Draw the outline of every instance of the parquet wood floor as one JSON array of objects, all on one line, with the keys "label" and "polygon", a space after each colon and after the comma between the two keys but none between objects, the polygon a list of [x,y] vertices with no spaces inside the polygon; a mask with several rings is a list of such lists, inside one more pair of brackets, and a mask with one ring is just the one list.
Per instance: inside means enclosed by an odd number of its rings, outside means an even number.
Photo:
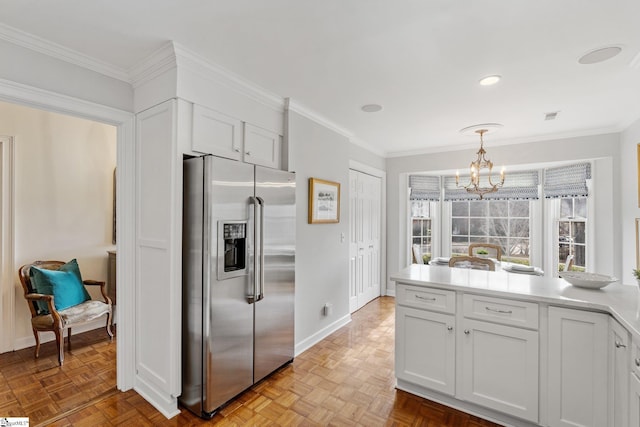
[{"label": "parquet wood floor", "polygon": [[134,391],[118,392],[115,388],[115,344],[105,339],[103,330],[73,336],[73,350],[65,353],[65,366],[58,368],[54,343],[42,345],[40,360],[33,360],[33,348],[0,355],[0,416],[28,416],[32,426],[176,426],[355,426],[492,427],[496,424],[395,389],[393,365],[394,351],[394,298],[380,297],[352,315],[352,322],[297,357],[292,363],[240,395],[211,420],[205,421],[182,409],[180,415],[168,420]]}]

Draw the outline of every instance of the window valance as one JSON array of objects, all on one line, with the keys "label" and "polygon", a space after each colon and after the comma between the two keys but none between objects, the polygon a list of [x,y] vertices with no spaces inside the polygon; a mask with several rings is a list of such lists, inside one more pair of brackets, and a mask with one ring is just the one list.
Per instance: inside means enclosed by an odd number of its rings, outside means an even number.
[{"label": "window valance", "polygon": [[410,200],[417,200],[436,201],[440,200],[441,191],[440,186],[440,177],[436,176],[416,175],[410,175],[409,178],[410,196]]},{"label": "window valance", "polygon": [[[530,171],[515,171],[506,173],[503,187],[494,193],[485,194],[483,199],[490,200],[537,200],[539,197],[539,174],[535,169]],[[479,200],[479,196],[475,194],[469,193],[463,188],[458,188],[456,184],[456,176],[444,176],[444,201],[469,200]],[[469,175],[465,176],[460,176],[459,181],[462,185],[466,185],[469,181]],[[483,182],[482,178],[487,179],[481,176],[481,186],[489,186],[488,181]]]},{"label": "window valance", "polygon": [[591,179],[591,164],[587,162],[545,169],[544,174],[544,198],[577,197],[588,196],[587,179]]}]

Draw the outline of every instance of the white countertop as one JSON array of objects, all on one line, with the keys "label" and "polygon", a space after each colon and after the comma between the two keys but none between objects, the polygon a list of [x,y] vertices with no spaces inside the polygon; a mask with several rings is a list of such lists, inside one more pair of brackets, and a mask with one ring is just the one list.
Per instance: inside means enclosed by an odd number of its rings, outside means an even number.
[{"label": "white countertop", "polygon": [[640,340],[640,293],[637,286],[623,285],[617,282],[598,290],[578,288],[571,285],[563,279],[542,277],[533,275],[510,273],[503,271],[488,271],[413,264],[409,267],[390,276],[393,281],[420,286],[430,286],[479,294],[544,303],[561,306],[608,312],[626,328],[635,338]]}]

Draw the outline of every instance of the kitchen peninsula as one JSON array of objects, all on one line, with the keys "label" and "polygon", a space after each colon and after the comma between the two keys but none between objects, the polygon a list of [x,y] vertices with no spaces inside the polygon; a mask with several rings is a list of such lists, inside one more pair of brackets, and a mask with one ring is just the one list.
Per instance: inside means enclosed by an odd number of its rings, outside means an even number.
[{"label": "kitchen peninsula", "polygon": [[600,290],[576,288],[562,279],[520,274],[420,265],[413,265],[391,276],[396,283],[396,342],[395,365],[397,388],[506,425],[521,426],[640,426],[640,312],[638,287],[614,283]]}]

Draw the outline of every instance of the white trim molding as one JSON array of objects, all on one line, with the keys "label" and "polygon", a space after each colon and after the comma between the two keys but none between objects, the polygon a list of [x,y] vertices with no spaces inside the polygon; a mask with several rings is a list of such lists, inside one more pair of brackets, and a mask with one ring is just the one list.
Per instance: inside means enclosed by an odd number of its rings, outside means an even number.
[{"label": "white trim molding", "polygon": [[1,172],[0,180],[1,186],[0,219],[1,217],[0,230],[0,269],[1,275],[0,280],[0,320],[3,326],[0,330],[0,353],[11,351],[17,349],[14,342],[15,316],[15,289],[14,272],[16,271],[14,253],[14,181],[13,173],[14,165],[14,141],[12,137],[6,136],[0,136]]},{"label": "white trim molding", "polygon": [[117,258],[118,308],[116,312],[118,325],[117,356],[117,388],[123,391],[133,388],[135,375],[134,353],[135,341],[133,322],[135,262],[134,252],[135,238],[135,177],[134,173],[135,161],[134,117],[132,113],[37,88],[0,79],[0,100],[96,121],[112,125],[117,127],[117,210],[118,219],[117,240]]},{"label": "white trim molding", "polygon": [[350,314],[348,314],[308,337],[295,345],[295,358],[301,354],[305,351],[312,347],[319,342],[344,326],[350,323],[352,319]]},{"label": "white trim molding", "polygon": [[9,26],[0,22],[0,39],[4,40],[8,42],[40,53],[71,64],[129,83],[130,81],[129,74],[126,70],[90,56],[52,42]]}]

